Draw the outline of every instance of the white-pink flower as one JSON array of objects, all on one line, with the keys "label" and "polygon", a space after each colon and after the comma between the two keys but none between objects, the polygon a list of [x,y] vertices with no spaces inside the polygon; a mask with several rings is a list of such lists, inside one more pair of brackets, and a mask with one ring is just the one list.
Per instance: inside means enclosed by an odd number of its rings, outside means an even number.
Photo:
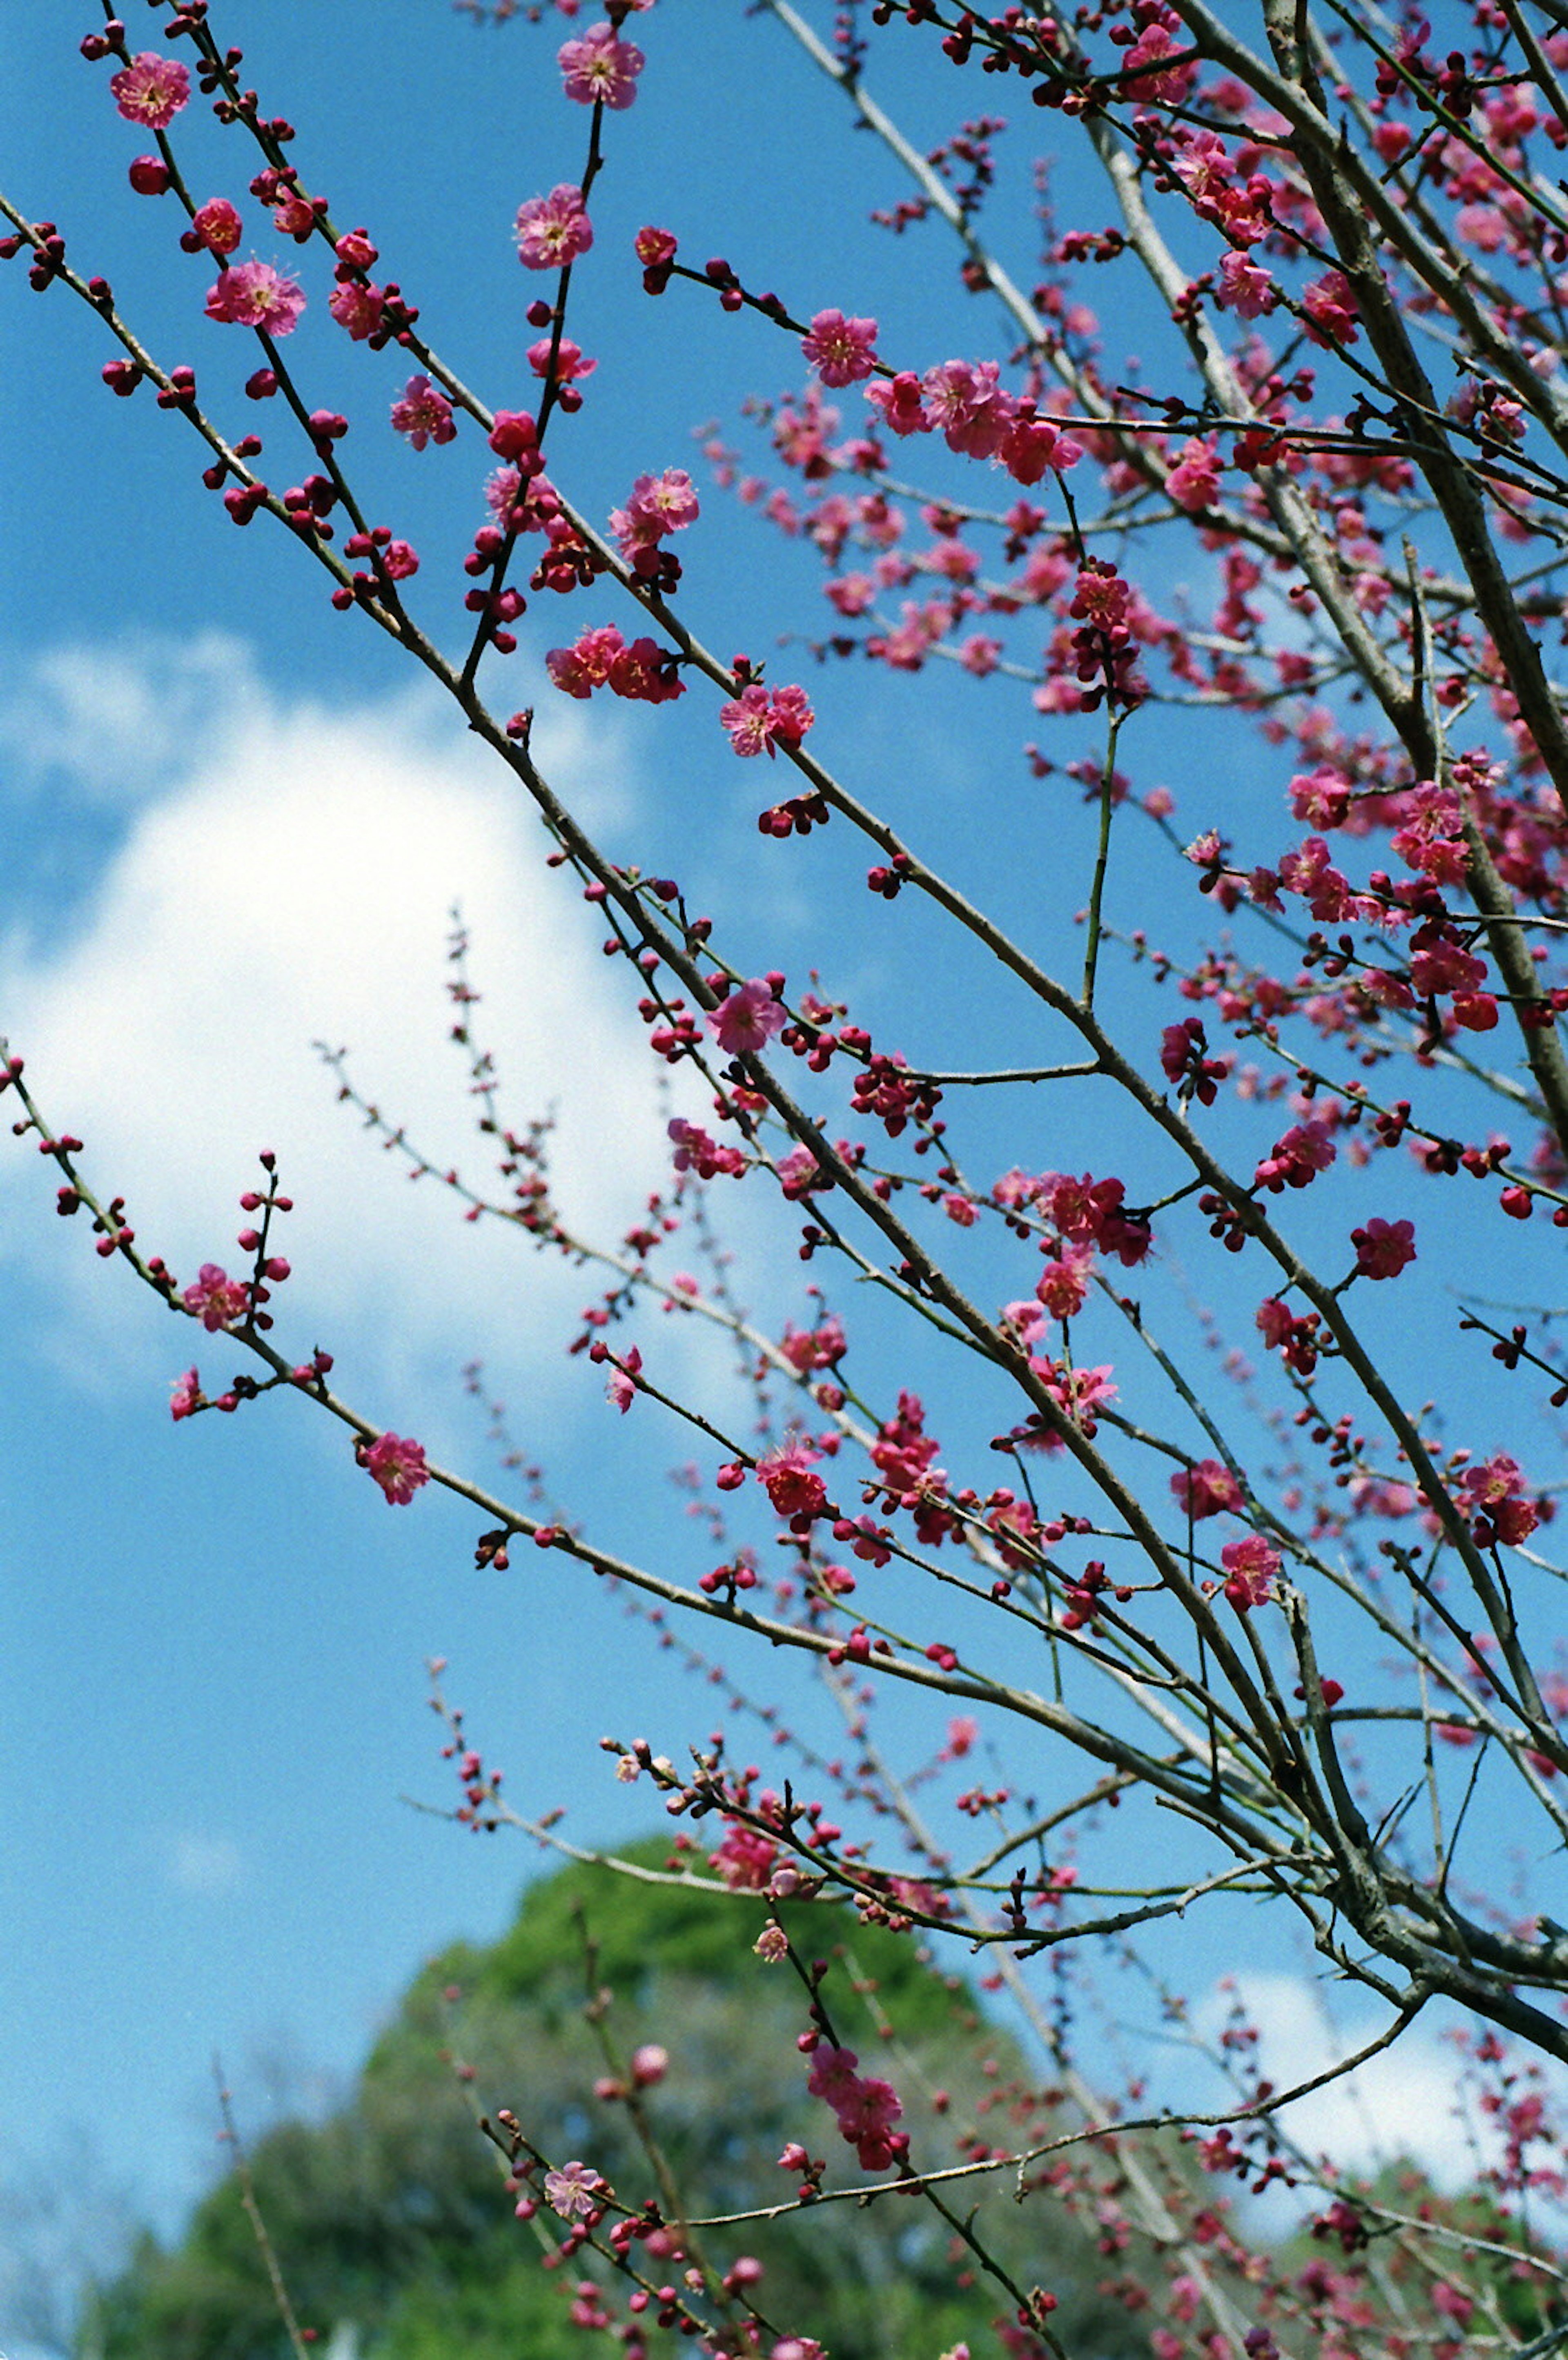
[{"label": "white-pink flower", "polygon": [[604,2185],[601,2176],[580,2160],[574,2159],[547,2173],[544,2183],[545,2197],[552,2209],[562,2218],[584,2217],[595,2211],[598,2194]]},{"label": "white-pink flower", "polygon": [[520,207],[514,224],[522,266],[534,269],[563,268],[593,246],[593,233],[580,189],[573,183],[558,184],[548,195],[529,200]]}]

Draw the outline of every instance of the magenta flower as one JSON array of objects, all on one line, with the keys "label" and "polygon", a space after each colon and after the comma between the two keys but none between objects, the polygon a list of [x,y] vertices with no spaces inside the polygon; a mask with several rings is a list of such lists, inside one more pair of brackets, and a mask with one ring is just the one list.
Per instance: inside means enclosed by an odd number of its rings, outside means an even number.
[{"label": "magenta flower", "polygon": [[636,1377],[641,1367],[641,1354],[634,1344],[627,1351],[620,1365],[614,1369],[606,1384],[607,1397],[623,1415],[630,1407],[637,1391]]},{"label": "magenta flower", "polygon": [[1167,475],[1166,489],[1172,500],[1187,512],[1195,513],[1213,505],[1218,490],[1219,457],[1212,442],[1191,437],[1185,444],[1177,462]]},{"label": "magenta flower", "polygon": [[183,63],[155,51],[141,52],[111,79],[110,87],[121,116],[153,130],[165,130],[177,114],[190,101],[190,75]]},{"label": "magenta flower", "polygon": [[210,1263],[202,1265],[197,1281],[184,1290],[182,1300],[188,1311],[199,1318],[206,1331],[214,1334],[244,1319],[249,1311],[250,1300],[247,1287],[241,1282],[230,1280],[222,1267]]},{"label": "magenta flower", "polygon": [[565,42],[557,56],[563,72],[565,95],[582,104],[604,104],[617,112],[631,106],[636,95],[636,79],[646,62],[642,52],[632,44],[620,41],[609,23],[600,23],[580,38]]},{"label": "magenta flower", "polygon": [[555,351],[554,369],[551,363],[552,339],[545,335],[529,348],[526,356],[532,373],[543,379],[553,376],[557,383],[565,385],[573,383],[594,372],[598,365],[596,358],[587,357],[574,340],[563,336]]},{"label": "magenta flower", "polygon": [[637,478],[625,508],[611,512],[609,524],[624,556],[630,560],[639,550],[653,547],[667,534],[686,528],[696,519],[699,510],[697,497],[687,472],[671,467],[657,476],[644,475]]},{"label": "magenta flower", "polygon": [[745,759],[766,751],[772,759],[777,743],[797,747],[816,718],[805,691],[797,685],[784,686],[770,694],[760,683],[752,683],[719,709],[719,721],[729,736],[733,752]]},{"label": "magenta flower", "polygon": [[786,1021],[785,1011],[774,997],[771,985],[763,978],[753,978],[734,990],[707,1018],[707,1025],[728,1054],[759,1054],[773,1037],[782,1031]]},{"label": "magenta flower", "polygon": [[170,1405],[170,1414],[173,1420],[178,1422],[192,1415],[200,1404],[201,1392],[198,1369],[192,1366],[173,1386]]},{"label": "magenta flower", "polygon": [[564,182],[545,196],[528,200],[520,208],[514,224],[521,263],[531,269],[563,268],[592,247],[593,233],[580,190],[574,184]]},{"label": "magenta flower", "polygon": [[813,1470],[818,1453],[807,1443],[799,1438],[769,1451],[758,1464],[756,1471],[776,1513],[786,1517],[817,1516],[827,1504],[827,1490],[822,1479]]},{"label": "magenta flower", "polygon": [[1358,1273],[1376,1280],[1393,1278],[1417,1258],[1412,1221],[1404,1218],[1392,1223],[1376,1217],[1352,1233],[1352,1241],[1356,1249]]},{"label": "magenta flower", "polygon": [[257,329],[279,337],[292,332],[305,306],[305,297],[298,282],[268,264],[255,259],[229,267],[209,291],[205,305],[205,316],[222,322]]},{"label": "magenta flower", "polygon": [[421,374],[410,377],[402,394],[391,408],[390,421],[394,431],[406,435],[413,450],[422,451],[431,440],[440,445],[454,440],[456,431],[452,405],[444,394],[433,386],[427,376]]},{"label": "magenta flower", "polygon": [[365,1451],[362,1463],[381,1489],[389,1504],[409,1504],[415,1491],[429,1480],[423,1447],[416,1441],[387,1432]]},{"label": "magenta flower", "polygon": [[1272,1582],[1281,1568],[1278,1553],[1258,1534],[1250,1534],[1243,1539],[1225,1545],[1221,1554],[1226,1579],[1223,1585],[1225,1596],[1239,1612],[1247,1612],[1255,1605],[1266,1602],[1273,1595]]},{"label": "magenta flower", "polygon": [[874,319],[847,317],[839,310],[826,310],[815,315],[802,344],[802,354],[828,388],[838,388],[871,377],[876,365],[875,343],[879,325]]},{"label": "magenta flower", "polygon": [[1244,1503],[1240,1486],[1227,1469],[1219,1461],[1209,1458],[1170,1477],[1171,1492],[1195,1521],[1226,1511],[1239,1511]]},{"label": "magenta flower", "polygon": [[604,2186],[601,2175],[579,2160],[575,2159],[547,2173],[544,2183],[546,2201],[561,2218],[585,2217],[595,2211],[598,2193]]},{"label": "magenta flower", "polygon": [[332,316],[348,333],[353,341],[364,341],[374,335],[381,325],[384,305],[384,292],[375,286],[350,279],[338,283],[329,300],[328,310]]},{"label": "magenta flower", "polygon": [[243,224],[236,209],[227,199],[218,198],[210,201],[199,208],[192,218],[191,232],[209,251],[219,256],[227,256],[236,248],[243,235]]}]

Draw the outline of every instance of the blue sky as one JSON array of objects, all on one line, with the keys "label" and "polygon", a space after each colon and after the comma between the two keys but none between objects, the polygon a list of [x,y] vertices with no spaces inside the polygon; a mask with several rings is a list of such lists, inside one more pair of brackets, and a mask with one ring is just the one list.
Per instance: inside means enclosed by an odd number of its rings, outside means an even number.
[{"label": "blue sky", "polygon": [[[312,1052],[317,1037],[353,1048],[356,1077],[444,1160],[470,1154],[462,1067],[445,1039],[443,943],[460,901],[514,1120],[558,1104],[563,1201],[599,1234],[624,1222],[660,1174],[663,1119],[618,974],[510,791],[360,617],[334,616],[315,574],[269,520],[235,531],[177,422],[103,390],[104,333],[58,289],[40,299],[5,275],[0,713],[5,857],[0,891],[0,1011],[51,1120],[86,1137],[90,1166],[180,1273],[228,1253],[258,1149],[275,1148],[293,1195],[287,1333],[334,1349],[345,1393],[380,1422],[484,1470],[484,1420],[462,1387],[474,1355],[568,1502],[588,1495],[615,1535],[690,1563],[690,1534],[664,1470],[686,1448],[641,1415],[608,1437],[598,1376],[559,1350],[584,1282],[465,1226],[361,1138]],[[0,1872],[0,2114],[14,2128],[15,2178],[112,2183],[167,2228],[212,2167],[209,2058],[221,2051],[245,2109],[349,2073],[398,1989],[434,1946],[500,1929],[530,1860],[516,1840],[466,1838],[403,1799],[446,1800],[422,1666],[435,1655],[519,1808],[569,1805],[569,1833],[597,1842],[647,1824],[596,1747],[607,1728],[677,1750],[708,1725],[690,1679],[619,1608],[544,1559],[476,1578],[473,1515],[432,1494],[390,1513],[307,1405],[287,1398],[175,1427],[166,1404],[192,1340],[53,1215],[49,1174],[9,1143],[0,1164],[0,1778],[9,1834]],[[644,300],[629,245],[652,219],[793,305],[877,313],[883,347],[917,365],[998,344],[932,231],[894,243],[865,219],[905,188],[776,26],[711,0],[696,39],[673,5],[648,18],[639,104],[612,123],[571,331],[601,363],[551,465],[588,514],[605,515],[641,471],[691,464],[698,421],[742,438],[741,400],[799,379],[788,341],[685,289]],[[229,0],[214,13],[342,223],[366,222],[444,355],[499,407],[522,402],[525,279],[508,235],[518,202],[578,172],[587,115],[560,100],[553,28],[478,31],[432,0]],[[931,1059],[1037,1055],[1028,1020],[980,1008],[981,978],[909,913],[869,926],[859,857],[832,833],[779,851],[756,836],[757,766],[736,766],[696,695],[671,713],[554,704],[541,716],[542,763],[614,847],[673,864],[757,967],[821,961],[876,1022],[919,1015]],[[1031,786],[1017,748],[1037,727],[1024,694],[935,668],[915,684],[847,668],[810,675],[824,758],[902,825],[949,844],[959,880],[1044,942],[1067,938],[1082,872],[1061,854],[1082,822],[1071,789]],[[209,270],[176,250],[172,207],[133,196],[124,169],[138,145],[54,0],[11,0],[3,89],[6,191],[32,217],[53,217],[166,364],[187,360],[236,433],[255,421],[237,390],[252,355],[201,312]],[[293,345],[314,402],[348,410],[369,502],[422,551],[424,613],[450,626],[488,461],[472,432],[416,457],[381,424],[402,372],[331,329],[319,289]],[[689,552],[689,609],[710,645],[771,655],[774,680],[805,666],[774,640],[824,628],[814,560],[706,486]],[[1255,807],[1256,751],[1174,719],[1136,741],[1138,787],[1176,786],[1193,827]],[[1083,1100],[1026,1116],[1001,1161],[1108,1168],[1119,1133]],[[920,146],[951,130],[954,96],[908,46],[877,82]],[[800,1308],[791,1249],[750,1208],[739,1230],[752,1299],[773,1321]],[[250,166],[194,107],[179,126],[193,187],[240,198]],[[497,699],[545,703],[541,655],[561,624],[541,601]],[[1005,258],[1031,278],[1025,160],[1004,148]],[[1118,872],[1130,919],[1171,901],[1153,835]],[[669,1331],[666,1365],[707,1400],[720,1396],[715,1356]],[[906,1714],[899,1732],[916,1756],[935,1725]]]}]

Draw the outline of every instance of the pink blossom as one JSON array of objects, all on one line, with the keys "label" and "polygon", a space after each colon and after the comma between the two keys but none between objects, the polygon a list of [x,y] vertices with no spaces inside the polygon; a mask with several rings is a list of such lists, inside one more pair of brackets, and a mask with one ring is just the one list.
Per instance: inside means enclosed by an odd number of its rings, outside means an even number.
[{"label": "pink blossom", "polygon": [[728,1054],[759,1054],[784,1027],[787,1017],[767,979],[754,978],[736,989],[707,1016],[707,1026]]},{"label": "pink blossom", "polygon": [[641,1357],[639,1349],[634,1344],[626,1352],[620,1366],[613,1371],[606,1383],[606,1396],[623,1415],[628,1411],[638,1389],[635,1379],[641,1367]]},{"label": "pink blossom", "polygon": [[593,233],[580,190],[573,183],[558,184],[548,195],[526,201],[520,208],[514,223],[520,258],[525,268],[543,269],[565,268],[593,246]]},{"label": "pink blossom", "polygon": [[1306,330],[1312,342],[1323,346],[1346,345],[1357,341],[1357,300],[1347,279],[1338,269],[1332,269],[1306,289],[1301,306],[1307,316]]},{"label": "pink blossom", "polygon": [[723,1840],[710,1857],[710,1863],[730,1888],[762,1891],[768,1885],[778,1853],[777,1845],[770,1839],[738,1820],[729,1820]]},{"label": "pink blossom", "polygon": [[1404,1218],[1391,1223],[1374,1216],[1364,1227],[1352,1231],[1352,1241],[1356,1249],[1358,1273],[1376,1280],[1393,1278],[1417,1258],[1412,1221]]},{"label": "pink blossom", "polygon": [[154,130],[164,130],[190,99],[190,75],[184,64],[156,51],[141,52],[111,78],[110,88],[121,117]]},{"label": "pink blossom", "polygon": [[632,2052],[630,2065],[633,2082],[637,2087],[652,2087],[664,2078],[669,2067],[669,2053],[661,2044],[644,2042]]},{"label": "pink blossom", "polygon": [[339,282],[329,300],[328,309],[331,315],[354,341],[364,341],[375,335],[381,325],[385,299],[381,289],[355,279]]},{"label": "pink blossom", "polygon": [[926,413],[934,428],[942,432],[950,450],[973,457],[986,459],[996,454],[1007,439],[1017,412],[1016,400],[999,387],[999,365],[992,360],[972,364],[954,360],[929,369],[922,382]]},{"label": "pink blossom", "polygon": [[1225,1597],[1243,1613],[1254,1606],[1266,1602],[1273,1596],[1272,1582],[1281,1568],[1278,1553],[1258,1534],[1251,1534],[1224,1546],[1220,1554],[1226,1577],[1223,1586]]},{"label": "pink blossom", "polygon": [[864,398],[877,410],[885,428],[902,437],[931,432],[933,421],[927,414],[922,399],[921,380],[912,372],[900,372],[891,380],[881,380],[866,385]]},{"label": "pink blossom", "polygon": [[1059,1320],[1072,1317],[1083,1307],[1094,1262],[1093,1250],[1089,1245],[1064,1244],[1057,1257],[1045,1262],[1035,1293],[1049,1316]]},{"label": "pink blossom", "polygon": [[222,1267],[209,1262],[202,1266],[196,1282],[185,1289],[182,1299],[187,1310],[201,1319],[203,1328],[212,1334],[238,1323],[246,1317],[250,1308],[249,1290],[244,1283],[230,1280]]},{"label": "pink blossom", "polygon": [[444,392],[433,386],[427,376],[421,374],[410,377],[401,395],[391,407],[390,422],[395,431],[406,436],[414,451],[422,451],[430,441],[441,445],[454,440],[456,431],[453,407]]},{"label": "pink blossom", "polygon": [[1485,1546],[1499,1543],[1512,1546],[1524,1540],[1536,1527],[1540,1520],[1538,1508],[1523,1495],[1524,1478],[1517,1460],[1500,1452],[1486,1461],[1467,1469],[1461,1479],[1461,1489],[1476,1539]]},{"label": "pink blossom", "polygon": [[1244,1506],[1243,1494],[1235,1478],[1220,1461],[1208,1458],[1170,1477],[1170,1489],[1179,1502],[1197,1521],[1227,1510],[1238,1511]]},{"label": "pink blossom", "polygon": [[542,378],[553,377],[560,385],[574,383],[594,372],[598,365],[597,359],[585,357],[580,348],[574,340],[563,336],[553,351],[553,339],[546,335],[528,348],[527,356],[532,373]]},{"label": "pink blossom", "polygon": [[217,322],[257,329],[277,337],[292,332],[306,304],[300,283],[265,262],[254,259],[227,268],[207,295],[205,315]]},{"label": "pink blossom", "polygon": [[1173,502],[1193,514],[1212,506],[1217,497],[1220,461],[1212,442],[1191,437],[1185,444],[1178,461],[1167,475],[1166,489]]},{"label": "pink blossom", "polygon": [[639,551],[655,547],[666,534],[687,528],[699,515],[698,501],[688,473],[673,467],[656,476],[644,475],[637,478],[625,507],[612,511],[609,523],[624,556],[631,560]]},{"label": "pink blossom", "polygon": [[822,1479],[813,1470],[819,1455],[812,1446],[798,1438],[789,1443],[777,1446],[758,1463],[756,1471],[776,1513],[788,1517],[818,1515],[827,1503],[827,1491]]},{"label": "pink blossom", "polygon": [[642,52],[632,44],[620,41],[609,22],[593,27],[585,36],[565,42],[558,53],[558,61],[563,72],[565,95],[580,104],[590,104],[602,103],[617,112],[630,107],[636,96],[636,79],[646,62]]},{"label": "pink blossom", "polygon": [[1253,262],[1248,253],[1232,250],[1222,258],[1215,303],[1222,309],[1234,309],[1242,320],[1253,320],[1272,311],[1280,300],[1280,290],[1267,271]]},{"label": "pink blossom", "polygon": [[429,1480],[423,1445],[389,1432],[380,1436],[364,1454],[363,1464],[381,1489],[389,1504],[409,1504],[417,1490]]},{"label": "pink blossom", "polygon": [[771,1920],[752,1946],[755,1954],[766,1964],[777,1964],[788,1956],[788,1939],[782,1928]]},{"label": "pink blossom", "polygon": [[775,1175],[786,1201],[797,1201],[826,1183],[822,1172],[810,1150],[800,1143],[777,1162]]},{"label": "pink blossom", "polygon": [[605,2187],[601,2176],[580,2160],[574,2159],[547,2173],[544,2182],[545,2200],[559,2217],[569,2219],[587,2216],[596,2210],[598,2193]]},{"label": "pink blossom", "polygon": [[796,685],[785,686],[770,694],[760,683],[752,683],[719,709],[719,721],[729,736],[733,751],[741,758],[751,758],[766,751],[772,759],[777,743],[796,748],[816,719],[805,690]]},{"label": "pink blossom", "polygon": [[192,1415],[200,1404],[201,1391],[198,1369],[192,1366],[173,1386],[170,1405],[171,1419],[178,1422]]},{"label": "pink blossom", "polygon": [[225,256],[233,252],[239,243],[243,233],[243,224],[237,210],[227,199],[210,200],[196,211],[192,220],[191,232],[214,255]]},{"label": "pink blossom", "polygon": [[803,355],[827,387],[835,389],[871,377],[876,366],[875,343],[879,325],[873,318],[848,318],[837,309],[816,313],[802,344]]}]

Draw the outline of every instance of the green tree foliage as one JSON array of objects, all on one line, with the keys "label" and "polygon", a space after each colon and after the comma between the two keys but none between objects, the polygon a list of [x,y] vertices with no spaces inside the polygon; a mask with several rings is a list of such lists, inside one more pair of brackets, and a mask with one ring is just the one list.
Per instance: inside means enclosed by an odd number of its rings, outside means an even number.
[{"label": "green tree foliage", "polygon": [[[828,2187],[861,2180],[827,2108],[808,2094],[797,2039],[807,2021],[803,1987],[789,1964],[764,1966],[749,1948],[764,1918],[758,1896],[633,1880],[575,1864],[529,1887],[512,1928],[488,1950],[457,1944],[422,1970],[371,2054],[350,2102],[323,2124],[283,2123],[258,2142],[250,2159],[255,2193],[298,2315],[324,2345],[346,2326],[363,2360],[559,2360],[583,2348],[569,2310],[588,2254],[558,2271],[542,2266],[561,2223],[516,2220],[501,2162],[476,2119],[510,2106],[552,2163],[584,2158],[633,2206],[658,2190],[656,2173],[620,2099],[602,2092],[640,2042],[663,2044],[670,2068],[645,2097],[650,2127],[694,2217],[787,2202],[797,2182],[777,2161],[791,2138],[828,2159]],[[917,2159],[932,2169],[1051,2132],[1012,2038],[979,2016],[968,1987],[938,1973],[912,1941],[827,1907],[800,1905],[789,1928],[803,1956],[829,1961],[824,1991],[839,2039],[898,2084]],[[930,2210],[893,2195],[703,2233],[704,2249],[722,2269],[745,2254],[763,2261],[758,2304],[781,2331],[808,2323],[838,2360],[905,2360],[973,2337],[975,2298],[964,2294],[966,2256]],[[90,2309],[80,2351],[109,2360],[280,2360],[287,2343],[236,2175],[210,2192],[172,2251],[148,2238]],[[1135,2322],[1098,2289],[1108,2267],[1080,2191],[1017,2208],[1013,2171],[959,2184],[951,2201],[959,2218],[981,2203],[989,2244],[1019,2278],[1056,2292],[1062,2337],[1078,2360],[1119,2360],[1146,2347]],[[632,1856],[644,1866],[664,1861],[658,1841]],[[628,2289],[606,2280],[618,2309]],[[655,2330],[650,2350],[674,2349]]]}]

